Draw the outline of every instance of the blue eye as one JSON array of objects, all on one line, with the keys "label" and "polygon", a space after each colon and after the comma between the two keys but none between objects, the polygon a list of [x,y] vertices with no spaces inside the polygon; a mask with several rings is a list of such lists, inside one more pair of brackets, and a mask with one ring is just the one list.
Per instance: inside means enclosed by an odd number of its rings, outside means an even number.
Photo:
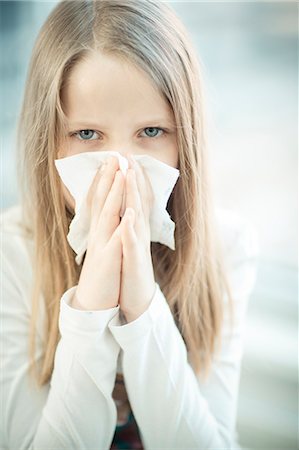
[{"label": "blue eye", "polygon": [[[100,138],[99,133],[91,129],[82,129],[84,130],[79,130],[70,134],[70,136],[79,140],[83,143],[86,143],[90,141],[97,140]],[[151,138],[153,139],[161,137],[167,133],[168,132],[164,129],[159,127],[145,127],[142,132],[147,134],[140,137],[145,138]]]},{"label": "blue eye", "polygon": [[156,131],[157,130],[163,132],[165,131],[161,128],[157,127],[148,127],[143,130],[149,130],[149,135],[146,136],[149,137],[156,138],[161,136],[162,135],[157,136]]},{"label": "blue eye", "polygon": [[90,141],[90,140],[94,140],[97,138],[92,138],[96,132],[94,130],[84,129],[86,130],[81,130],[75,133],[74,134],[74,135],[78,135],[79,140]]}]

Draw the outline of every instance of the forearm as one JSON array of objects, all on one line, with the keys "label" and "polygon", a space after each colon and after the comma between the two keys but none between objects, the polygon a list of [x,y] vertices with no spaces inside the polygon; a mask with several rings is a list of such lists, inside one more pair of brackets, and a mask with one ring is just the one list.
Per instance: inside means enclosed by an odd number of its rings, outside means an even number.
[{"label": "forearm", "polygon": [[[123,368],[129,399],[145,445],[146,450],[158,449],[218,449],[222,448],[229,449],[232,444],[231,430],[234,419],[233,415],[234,389],[228,394],[227,386],[222,384],[222,380],[214,380],[215,390],[214,396],[218,395],[218,414],[212,406],[202,394],[198,381],[191,366],[188,361],[186,347],[169,310],[160,293],[148,310],[134,322],[119,327],[116,317],[109,323],[109,327],[124,351]],[[234,372],[228,367],[228,377],[225,383],[229,383]]]},{"label": "forearm", "polygon": [[[109,449],[115,429],[117,415],[112,393],[114,387],[119,347],[107,327],[108,321],[118,313],[118,307],[109,310],[92,312],[75,310],[61,300],[59,323],[61,338],[56,348],[53,373],[49,384],[38,387],[29,376],[29,362],[26,357],[26,348],[28,323],[26,318],[18,322],[19,333],[12,335],[8,342],[2,359],[3,367],[1,382],[1,403],[6,407],[1,410],[1,443],[5,448],[41,450],[74,449]],[[43,353],[42,343],[38,339],[35,356],[38,366]],[[11,312],[7,312],[4,323],[8,325],[16,316]],[[69,299],[73,289],[72,287],[63,297]],[[26,317],[22,310],[21,319]]]},{"label": "forearm", "polygon": [[109,448],[115,429],[117,416],[115,404],[112,398],[112,392],[114,384],[118,352],[118,347],[110,340],[111,336],[102,337],[102,341],[95,346],[79,350],[75,353],[62,339],[59,343],[56,352],[55,367],[51,381],[49,395],[42,412],[42,416],[33,441],[32,449],[48,448],[71,449],[80,449]]}]

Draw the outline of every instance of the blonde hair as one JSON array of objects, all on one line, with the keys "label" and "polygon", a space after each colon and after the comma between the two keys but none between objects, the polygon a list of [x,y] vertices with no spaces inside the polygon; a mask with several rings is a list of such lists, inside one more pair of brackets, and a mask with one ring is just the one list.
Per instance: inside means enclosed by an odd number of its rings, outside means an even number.
[{"label": "blonde hair", "polygon": [[[176,225],[175,233],[176,247],[175,252],[157,242],[151,244],[155,276],[167,300],[178,327],[186,344],[195,373],[204,377],[208,375],[214,353],[219,349],[223,310],[224,294],[231,300],[230,290],[221,256],[221,247],[214,222],[213,205],[209,182],[201,73],[198,59],[184,27],[171,8],[162,2],[133,0],[100,0],[96,1],[62,1],[53,10],[42,27],[34,47],[29,68],[18,131],[19,164],[24,222],[34,242],[32,304],[29,355],[39,385],[45,384],[51,377],[56,349],[60,336],[58,325],[60,298],[65,291],[78,283],[81,267],[75,263],[75,255],[68,243],[66,237],[72,216],[66,207],[59,177],[54,164],[58,148],[66,134],[65,117],[61,102],[61,92],[71,70],[83,58],[93,51],[100,51],[121,57],[145,71],[151,78],[173,110],[177,128],[177,139],[180,176],[168,202],[168,210]],[[42,301],[45,307],[46,316],[43,357],[39,371],[35,360],[36,328]]]}]

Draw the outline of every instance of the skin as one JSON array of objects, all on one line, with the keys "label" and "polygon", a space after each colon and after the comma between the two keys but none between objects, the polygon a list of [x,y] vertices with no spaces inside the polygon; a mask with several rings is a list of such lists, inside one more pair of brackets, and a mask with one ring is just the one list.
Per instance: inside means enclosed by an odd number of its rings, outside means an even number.
[{"label": "skin", "polygon": [[[88,200],[91,210],[91,231],[86,255],[72,306],[82,309],[104,309],[114,307],[119,304],[128,322],[135,320],[148,308],[155,291],[155,283],[150,248],[150,239],[149,216],[153,201],[150,183],[143,169],[130,155],[147,154],[173,167],[178,167],[178,153],[174,117],[171,108],[155,87],[148,75],[118,57],[97,52],[79,62],[73,69],[62,93],[62,103],[68,122],[69,132],[63,145],[58,152],[58,159],[86,151],[117,151],[129,159],[130,167],[125,178],[119,169],[117,158],[111,157],[102,171],[98,172],[89,191]],[[74,200],[66,187],[62,184],[66,205],[74,213]],[[120,220],[120,212],[125,206],[125,215]],[[95,268],[100,266],[101,270],[96,273]],[[99,300],[99,291],[102,296]]]}]

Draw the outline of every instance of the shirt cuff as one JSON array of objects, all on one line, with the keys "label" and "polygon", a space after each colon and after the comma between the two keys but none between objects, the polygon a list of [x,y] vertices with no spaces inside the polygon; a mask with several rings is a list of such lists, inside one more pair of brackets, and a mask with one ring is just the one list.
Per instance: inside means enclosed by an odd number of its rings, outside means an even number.
[{"label": "shirt cuff", "polygon": [[70,302],[73,296],[77,286],[73,286],[64,293],[61,298],[60,303],[59,330],[60,328],[61,335],[66,334],[81,334],[86,336],[101,332],[105,330],[109,322],[114,316],[118,314],[120,306],[119,305],[115,307],[103,310],[80,310],[70,306]]},{"label": "shirt cuff", "polygon": [[136,320],[123,325],[120,320],[119,315],[117,315],[110,320],[108,327],[116,340],[123,349],[132,342],[133,343],[138,339],[147,334],[152,328],[155,323],[157,323],[158,318],[172,316],[169,306],[164,295],[161,290],[159,285],[156,282],[156,288],[154,296],[147,310],[142,313]]}]

